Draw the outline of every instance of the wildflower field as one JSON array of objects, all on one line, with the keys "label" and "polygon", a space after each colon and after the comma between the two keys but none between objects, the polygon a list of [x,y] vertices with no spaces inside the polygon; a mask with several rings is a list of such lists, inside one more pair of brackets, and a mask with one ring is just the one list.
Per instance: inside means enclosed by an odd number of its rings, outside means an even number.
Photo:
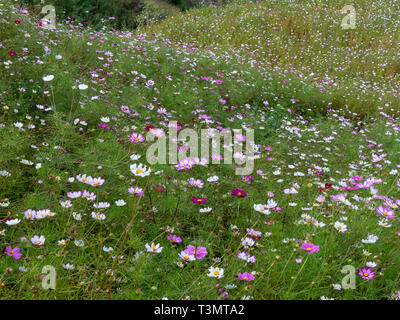
[{"label": "wildflower field", "polygon": [[[68,19],[56,19],[56,28],[46,28],[38,11],[17,1],[0,0],[0,299],[218,299],[225,300],[314,299],[400,299],[400,6],[397,0],[309,0],[241,1],[222,6],[207,6],[175,14],[161,22],[142,25],[134,30],[117,30],[105,25],[96,28]],[[204,159],[183,131],[217,135],[224,130],[232,130],[232,141],[211,141],[210,146],[221,147]],[[167,141],[167,151],[177,153],[178,160],[158,164],[148,151],[158,142]],[[355,9],[355,28],[344,28],[341,24],[348,13],[340,11],[348,4]],[[252,164],[246,174],[240,170],[245,164]],[[246,145],[252,150],[236,151],[238,146]],[[225,164],[230,151],[234,160]]]}]

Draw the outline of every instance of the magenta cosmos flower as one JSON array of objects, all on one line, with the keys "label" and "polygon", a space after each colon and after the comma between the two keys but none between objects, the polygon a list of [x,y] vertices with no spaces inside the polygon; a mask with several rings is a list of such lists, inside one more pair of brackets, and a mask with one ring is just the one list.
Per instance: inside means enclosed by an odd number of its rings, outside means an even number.
[{"label": "magenta cosmos flower", "polygon": [[197,259],[203,259],[208,253],[205,247],[198,246],[196,249],[196,247],[192,245],[188,245],[184,252],[190,255],[194,255]]},{"label": "magenta cosmos flower", "polygon": [[17,260],[21,258],[22,254],[20,252],[20,248],[16,247],[17,248],[12,248],[11,246],[7,246],[6,249],[5,254],[9,255],[7,256],[12,256],[13,258]]},{"label": "magenta cosmos flower", "polygon": [[358,270],[358,274],[365,280],[369,280],[375,277],[375,272],[371,270],[373,269],[362,267],[364,268],[362,268]]},{"label": "magenta cosmos flower", "polygon": [[176,243],[181,243],[182,241],[181,237],[180,237],[176,235],[170,235],[168,236],[167,237],[167,238],[170,242],[175,244]]},{"label": "magenta cosmos flower", "polygon": [[236,188],[237,189],[235,189],[231,191],[231,195],[234,196],[242,198],[248,196],[248,193],[244,192],[244,190]]},{"label": "magenta cosmos flower", "polygon": [[308,252],[308,254],[311,254],[315,252],[319,252],[319,246],[311,243],[303,243],[301,247],[301,249],[302,249]]},{"label": "magenta cosmos flower", "polygon": [[253,281],[255,277],[251,274],[247,272],[243,272],[245,273],[239,273],[238,276],[239,279],[250,282],[251,281]]},{"label": "magenta cosmos flower", "polygon": [[192,197],[192,202],[195,203],[205,204],[208,200],[207,198]]}]

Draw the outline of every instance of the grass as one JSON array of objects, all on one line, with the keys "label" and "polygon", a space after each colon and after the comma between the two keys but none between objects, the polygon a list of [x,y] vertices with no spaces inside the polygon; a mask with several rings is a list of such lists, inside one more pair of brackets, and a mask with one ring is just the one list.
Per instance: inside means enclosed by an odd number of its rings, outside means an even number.
[{"label": "grass", "polygon": [[[399,283],[399,162],[400,146],[398,108],[399,76],[395,57],[399,46],[395,1],[356,1],[357,29],[345,31],[338,26],[341,17],[337,12],[343,3],[280,1],[234,4],[219,8],[206,7],[175,15],[162,22],[132,32],[98,31],[60,21],[55,32],[39,28],[37,17],[3,0],[0,7],[0,140],[0,237],[3,250],[18,247],[23,255],[18,259],[6,254],[0,255],[0,290],[2,299],[232,299],[386,299],[398,297]],[[190,170],[177,170],[174,164],[149,165],[145,155],[151,142],[130,143],[131,133],[146,135],[146,127],[152,125],[167,132],[170,120],[197,131],[208,128],[255,129],[255,170],[248,176],[235,175],[235,165],[196,165]],[[355,268],[356,290],[335,290],[332,285],[342,283],[342,268],[348,264]],[[189,245],[206,248],[208,254],[189,263],[178,256]],[[42,267],[52,265],[56,271],[56,290],[42,288]],[[28,220],[25,215],[28,210],[48,209],[54,213],[40,219]],[[134,163],[151,167],[150,176],[136,176],[129,168]],[[376,211],[381,205],[394,210],[395,219],[386,218]],[[101,178],[105,181],[97,185],[78,181],[82,175]],[[376,274],[371,280],[365,280],[357,273],[364,266]],[[211,266],[223,269],[225,275],[219,279],[207,275]],[[319,245],[319,252],[309,254],[301,248],[305,242]],[[70,192],[87,190],[95,200],[75,196]],[[35,235],[46,237],[43,245],[35,245],[30,239]],[[158,253],[145,250],[153,243],[161,245],[162,251]],[[143,195],[132,195],[127,190],[135,186],[143,189]],[[256,260],[245,261],[237,257],[244,250]],[[191,177],[205,182],[203,189],[190,184]],[[172,243],[167,237],[173,234],[182,238],[182,243]],[[192,203],[192,197],[208,198],[206,204]],[[245,272],[252,273],[254,280],[246,281],[239,278]],[[248,195],[242,198],[231,195],[237,188]],[[270,207],[262,213],[256,210],[259,203]],[[342,233],[336,228],[341,221],[348,230]],[[366,241],[369,235],[377,235],[376,241]],[[49,75],[55,76],[50,82],[42,79]],[[179,141],[179,147],[187,146],[189,142]],[[345,194],[345,198],[335,199],[337,194]],[[20,222],[9,225],[15,218]]]}]

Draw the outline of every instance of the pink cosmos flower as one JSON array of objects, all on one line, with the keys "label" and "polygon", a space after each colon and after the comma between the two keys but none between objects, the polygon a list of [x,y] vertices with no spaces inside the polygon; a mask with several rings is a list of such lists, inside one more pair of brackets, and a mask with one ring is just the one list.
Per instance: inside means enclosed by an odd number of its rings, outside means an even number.
[{"label": "pink cosmos flower", "polygon": [[6,248],[5,254],[9,255],[7,256],[12,256],[13,258],[17,260],[21,258],[22,254],[20,252],[20,248],[16,247],[17,248],[12,248],[12,247],[8,245]]},{"label": "pink cosmos flower", "polygon": [[364,268],[362,268],[358,270],[358,274],[365,280],[369,280],[375,277],[375,272],[371,270],[373,269],[362,267]]},{"label": "pink cosmos flower", "polygon": [[311,254],[315,252],[319,252],[320,249],[318,245],[315,245],[311,243],[303,243],[301,247],[301,249],[305,250],[309,253],[307,254]]},{"label": "pink cosmos flower", "polygon": [[179,170],[188,170],[192,169],[193,165],[194,165],[194,161],[192,159],[186,158],[179,161],[178,162],[176,166],[176,169]]},{"label": "pink cosmos flower", "polygon": [[254,280],[255,277],[251,274],[247,272],[243,272],[245,273],[239,273],[238,276],[239,279],[250,282]]},{"label": "pink cosmos flower", "polygon": [[129,137],[130,142],[133,143],[137,143],[145,141],[144,137],[139,133],[133,132]]},{"label": "pink cosmos flower", "polygon": [[170,242],[175,243],[181,243],[182,241],[181,237],[180,237],[176,235],[171,235],[167,236],[167,238]]},{"label": "pink cosmos flower", "polygon": [[31,236],[31,240],[30,238],[32,244],[39,246],[43,245],[45,241],[45,237],[42,235],[40,236],[36,235],[32,237]]},{"label": "pink cosmos flower", "polygon": [[192,245],[188,245],[186,249],[183,251],[189,255],[193,255],[198,259],[203,259],[208,253],[205,247],[198,246],[196,249],[196,247]]},{"label": "pink cosmos flower", "polygon": [[132,194],[132,195],[136,195],[139,196],[143,195],[144,192],[142,188],[136,186],[134,187],[130,187],[128,190],[128,192]]},{"label": "pink cosmos flower", "polygon": [[376,212],[380,214],[384,217],[388,219],[394,219],[395,217],[394,211],[381,205],[376,209]]},{"label": "pink cosmos flower", "polygon": [[195,187],[202,188],[204,187],[204,182],[200,179],[198,179],[190,178],[188,182],[190,185]]}]

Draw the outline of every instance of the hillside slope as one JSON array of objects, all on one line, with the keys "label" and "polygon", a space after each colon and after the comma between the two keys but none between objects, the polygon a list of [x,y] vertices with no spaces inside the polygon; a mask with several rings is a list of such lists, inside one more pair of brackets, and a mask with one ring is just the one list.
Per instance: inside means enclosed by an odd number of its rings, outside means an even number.
[{"label": "hillside slope", "polygon": [[[313,50],[314,58],[285,58],[294,49],[279,43],[273,31],[267,49],[255,49],[256,22],[263,26],[261,12],[267,12],[272,22],[277,17],[270,9],[262,10],[263,3],[227,6],[223,9],[206,8],[173,17],[161,24],[131,33],[104,29],[100,31],[59,20],[56,31],[44,29],[36,16],[6,0],[0,0],[0,249],[5,253],[0,255],[0,290],[2,299],[366,299],[399,299],[400,252],[399,189],[400,121],[397,108],[398,75],[390,73],[393,68],[377,70],[372,62],[381,58],[389,66],[394,49],[385,46],[398,24],[396,20],[374,41],[375,59],[364,46],[365,67],[377,76],[364,75],[363,85],[373,84],[379,97],[371,100],[366,86],[347,87],[330,73],[340,91],[328,90],[329,83],[310,81],[310,72],[323,71],[322,61],[330,55]],[[214,135],[224,129],[233,134],[231,140],[219,143],[221,148],[204,158],[196,150],[194,142],[184,137],[185,129],[200,136],[201,128]],[[152,164],[147,152],[153,144],[148,132],[177,143],[178,163]],[[45,266],[53,267],[56,273],[55,290],[48,290],[39,279]],[[350,290],[341,287],[345,265],[354,271],[356,289]],[[352,91],[366,104],[341,104],[340,93],[348,100]],[[247,174],[236,174],[243,161],[254,162],[253,171]],[[337,51],[344,55],[344,37],[352,37],[344,31]],[[263,55],[273,55],[280,52],[273,67]],[[229,156],[229,151],[243,144],[250,146]],[[274,2],[278,13],[291,4]],[[391,14],[390,3],[381,9],[387,19]],[[169,135],[172,126],[182,134],[177,139]],[[222,27],[221,21],[232,31],[212,33]],[[314,39],[320,46],[324,36],[315,33]],[[230,164],[210,162],[218,159],[233,160]],[[384,83],[391,87],[387,93],[381,88]],[[366,102],[373,101],[379,108],[374,109]],[[288,70],[289,61],[298,69]],[[281,27],[279,32],[288,32],[288,27]],[[230,49],[233,43],[241,50]],[[249,133],[254,129],[254,141]]]}]

